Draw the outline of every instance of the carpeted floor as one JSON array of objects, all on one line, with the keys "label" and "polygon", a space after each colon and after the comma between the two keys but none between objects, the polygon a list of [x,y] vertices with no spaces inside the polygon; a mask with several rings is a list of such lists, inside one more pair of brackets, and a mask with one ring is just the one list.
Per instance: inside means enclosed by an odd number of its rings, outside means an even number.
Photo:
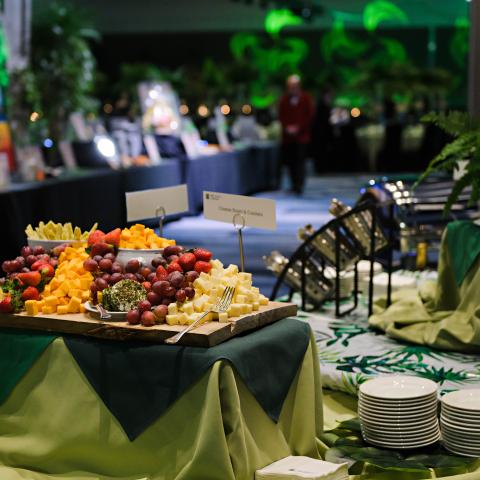
[{"label": "carpeted floor", "polygon": [[[277,202],[277,230],[273,231],[249,228],[244,230],[244,243],[246,259],[246,270],[254,274],[254,282],[265,295],[270,295],[274,282],[274,277],[265,269],[262,257],[275,249],[288,256],[298,247],[297,232],[299,227],[309,223],[316,227],[320,227],[331,217],[328,210],[331,199],[335,197],[350,205],[354,203],[359,195],[359,190],[371,177],[364,175],[341,176],[333,175],[319,177],[309,176],[304,194],[300,197],[287,193],[286,190],[262,193],[255,196],[273,199]],[[187,246],[203,246],[210,249],[224,264],[239,263],[238,245],[236,232],[231,225],[206,220],[203,215],[186,217],[178,221],[167,224],[165,228],[165,235],[170,238],[175,238],[179,244]]]}]

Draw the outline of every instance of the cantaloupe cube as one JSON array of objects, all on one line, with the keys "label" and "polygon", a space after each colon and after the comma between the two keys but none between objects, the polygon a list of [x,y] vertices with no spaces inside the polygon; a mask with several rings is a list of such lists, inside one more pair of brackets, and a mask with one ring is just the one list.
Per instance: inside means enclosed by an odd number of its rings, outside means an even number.
[{"label": "cantaloupe cube", "polygon": [[47,306],[51,306],[56,307],[54,306],[58,305],[58,297],[54,295],[50,295],[44,299],[45,301],[45,305]]},{"label": "cantaloupe cube", "polygon": [[38,302],[35,300],[28,300],[26,301],[25,302],[25,306],[26,312],[28,315],[35,316],[39,313]]},{"label": "cantaloupe cube", "polygon": [[69,303],[68,304],[67,308],[69,313],[77,313],[79,312],[79,308],[81,304],[82,303],[81,298],[74,296],[76,297],[71,298]]}]

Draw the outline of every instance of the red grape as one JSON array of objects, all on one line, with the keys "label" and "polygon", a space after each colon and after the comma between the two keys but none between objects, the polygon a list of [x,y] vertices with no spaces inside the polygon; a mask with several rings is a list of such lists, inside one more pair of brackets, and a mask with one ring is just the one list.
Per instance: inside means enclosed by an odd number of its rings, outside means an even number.
[{"label": "red grape", "polygon": [[98,268],[98,263],[93,259],[89,258],[84,261],[83,266],[84,269],[89,272],[95,272]]},{"label": "red grape", "polygon": [[187,297],[188,298],[190,299],[194,297],[195,295],[195,290],[191,287],[186,287],[184,290]]},{"label": "red grape", "polygon": [[137,281],[137,279],[135,275],[136,274],[131,273],[127,273],[123,275],[123,278],[126,279],[134,281]]},{"label": "red grape", "polygon": [[151,283],[147,281],[146,281],[142,283],[142,285],[145,289],[147,292],[151,291]]},{"label": "red grape", "polygon": [[120,263],[116,262],[113,262],[112,265],[111,272],[114,273],[123,273],[123,267]]},{"label": "red grape", "polygon": [[7,260],[2,263],[2,270],[6,273],[10,273],[11,265],[11,261]]},{"label": "red grape", "polygon": [[153,273],[152,272],[152,270],[150,268],[146,267],[142,267],[139,271],[140,274],[145,278],[147,278],[149,274]]},{"label": "red grape", "polygon": [[167,306],[162,304],[163,305],[159,305],[154,308],[153,312],[157,321],[164,321],[165,318],[168,313],[168,309]]},{"label": "red grape", "polygon": [[151,283],[154,283],[156,280],[156,276],[155,272],[153,272],[147,276],[146,279],[148,281]]},{"label": "red grape", "polygon": [[170,286],[169,282],[165,281],[158,281],[152,284],[152,290],[156,293],[160,295],[162,295],[165,293],[166,289],[170,287]]},{"label": "red grape", "polygon": [[162,301],[162,305],[168,306],[170,304],[174,302],[175,301],[169,298],[164,298]]},{"label": "red grape", "polygon": [[117,272],[113,273],[112,273],[110,277],[110,284],[114,284],[118,282],[123,279],[123,275],[121,273]]},{"label": "red grape", "polygon": [[104,257],[100,255],[97,255],[93,256],[93,258],[97,263],[101,261],[103,258]]},{"label": "red grape", "polygon": [[105,274],[102,274],[101,278],[102,278],[108,283],[110,283],[111,277],[111,275],[107,273],[103,273]]},{"label": "red grape", "polygon": [[164,266],[167,264],[167,263],[164,257],[162,256],[158,256],[153,259],[151,263],[152,267],[156,268],[161,265]]},{"label": "red grape", "polygon": [[170,286],[166,288],[164,292],[164,296],[169,297],[174,297],[176,292],[176,289],[174,287]]},{"label": "red grape", "polygon": [[15,272],[21,269],[22,267],[18,261],[16,260],[12,260],[9,267],[11,271],[11,272]]},{"label": "red grape", "polygon": [[45,249],[41,246],[35,246],[33,249],[33,254],[39,256],[37,255],[45,254]]},{"label": "red grape", "polygon": [[151,308],[151,303],[147,300],[141,300],[138,304],[138,310],[141,312],[149,311]]},{"label": "red grape", "polygon": [[101,291],[108,287],[108,283],[107,282],[104,278],[100,277],[99,277],[95,279],[95,284],[99,292],[100,291]]},{"label": "red grape", "polygon": [[184,250],[183,247],[176,245],[172,246],[168,246],[164,248],[163,255],[165,257],[169,257],[172,255],[178,255]]},{"label": "red grape", "polygon": [[37,257],[34,255],[28,255],[26,259],[26,263],[29,267],[30,266],[37,261]]},{"label": "red grape", "polygon": [[33,254],[33,249],[29,246],[23,246],[20,251],[21,255],[25,258],[29,257],[28,256]]},{"label": "red grape", "polygon": [[22,256],[17,256],[15,260],[20,263],[20,268],[22,268],[26,266],[26,262],[24,257]]},{"label": "red grape", "polygon": [[112,261],[109,259],[104,258],[98,263],[99,269],[105,272],[110,272],[112,267]]},{"label": "red grape", "polygon": [[147,293],[147,299],[151,304],[152,305],[157,305],[161,303],[162,297],[156,293],[152,291],[151,291]]},{"label": "red grape", "polygon": [[141,322],[143,326],[154,326],[155,324],[155,315],[150,311],[144,311],[141,315]]},{"label": "red grape", "polygon": [[125,271],[129,273],[135,273],[139,270],[141,265],[138,259],[132,259],[128,261],[126,267],[125,266]]},{"label": "red grape", "polygon": [[113,262],[115,261],[116,257],[114,253],[111,252],[104,255],[104,259],[107,259],[112,261]]},{"label": "red grape", "polygon": [[175,272],[170,273],[168,276],[168,281],[170,282],[172,286],[176,288],[180,288],[183,282],[184,278],[183,274],[175,271]]},{"label": "red grape", "polygon": [[167,258],[168,263],[172,263],[178,261],[179,257],[178,255],[172,255]]},{"label": "red grape", "polygon": [[176,292],[175,296],[176,300],[180,302],[184,302],[186,299],[186,294],[185,290],[181,289],[180,289]]},{"label": "red grape", "polygon": [[128,312],[126,317],[129,324],[135,325],[140,323],[140,313],[137,309],[133,309]]},{"label": "red grape", "polygon": [[21,270],[22,273],[26,273],[30,272],[30,269],[27,267],[23,267]]}]

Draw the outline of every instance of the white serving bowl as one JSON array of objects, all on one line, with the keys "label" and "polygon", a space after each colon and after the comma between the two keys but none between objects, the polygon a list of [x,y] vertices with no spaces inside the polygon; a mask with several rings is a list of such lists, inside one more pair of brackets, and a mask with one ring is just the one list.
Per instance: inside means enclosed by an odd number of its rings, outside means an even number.
[{"label": "white serving bowl", "polygon": [[151,261],[155,258],[162,254],[163,249],[131,249],[119,248],[116,260],[118,262],[124,266],[131,260],[134,259],[138,260],[142,265],[152,268]]},{"label": "white serving bowl", "polygon": [[28,247],[29,246],[33,248],[39,246],[44,247],[45,251],[49,251],[58,246],[65,244],[69,244],[78,242],[82,242],[78,240],[47,240],[35,239],[27,238]]}]

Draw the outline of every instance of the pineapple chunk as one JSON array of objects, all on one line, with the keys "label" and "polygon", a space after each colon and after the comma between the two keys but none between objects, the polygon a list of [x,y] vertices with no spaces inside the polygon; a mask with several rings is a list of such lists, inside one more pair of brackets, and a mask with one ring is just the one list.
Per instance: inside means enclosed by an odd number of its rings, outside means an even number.
[{"label": "pineapple chunk", "polygon": [[194,307],[192,302],[187,302],[183,304],[182,309],[185,314],[190,315],[194,313]]},{"label": "pineapple chunk", "polygon": [[168,314],[170,315],[174,315],[178,314],[178,307],[176,303],[170,303],[168,306]]},{"label": "pineapple chunk", "polygon": [[179,325],[178,314],[170,314],[166,316],[166,323],[169,325]]}]

